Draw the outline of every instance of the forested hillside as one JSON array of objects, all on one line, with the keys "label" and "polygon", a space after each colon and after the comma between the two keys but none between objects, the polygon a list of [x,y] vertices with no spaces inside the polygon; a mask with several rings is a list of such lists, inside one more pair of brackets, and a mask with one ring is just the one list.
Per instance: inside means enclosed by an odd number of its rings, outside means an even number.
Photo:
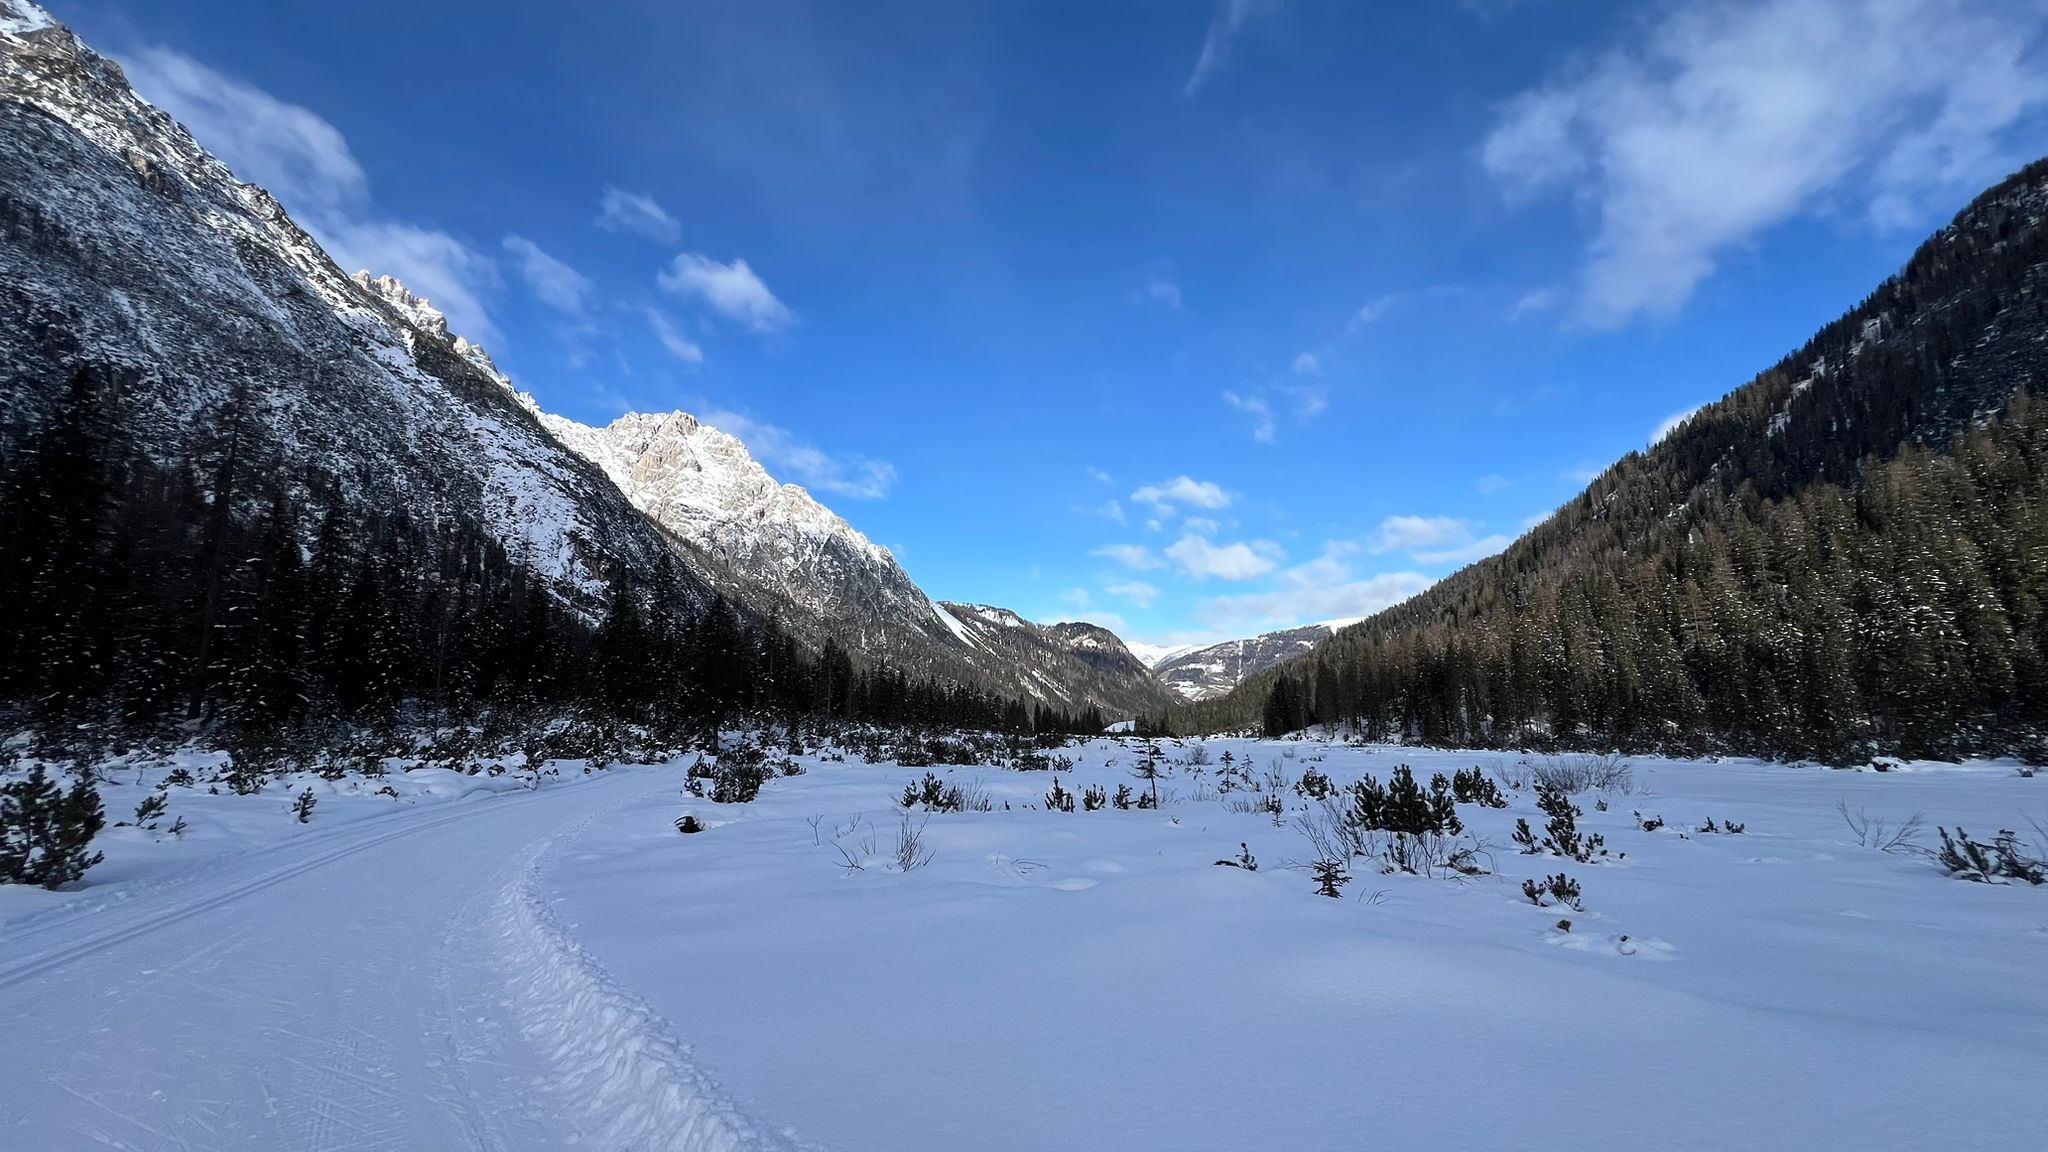
[{"label": "forested hillside", "polygon": [[2038,162],[1982,195],[1870,297],[1785,360],[1695,416],[1649,451],[1629,454],[1505,552],[1461,571],[1420,596],[1341,632],[1310,656],[1253,679],[1225,699],[1184,709],[1176,725],[1193,731],[1256,724],[1277,732],[1313,722],[1353,724],[1368,738],[1474,745],[1597,744],[1681,752],[1730,751],[1842,761],[1880,751],[1915,756],[2039,749],[2048,717],[2048,410],[2029,396],[2048,372],[2047,162]]}]

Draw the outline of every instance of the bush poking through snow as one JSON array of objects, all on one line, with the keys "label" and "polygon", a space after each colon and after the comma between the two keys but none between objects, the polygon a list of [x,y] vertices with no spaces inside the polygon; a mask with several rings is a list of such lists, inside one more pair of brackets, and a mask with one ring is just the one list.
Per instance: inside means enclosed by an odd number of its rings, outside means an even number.
[{"label": "bush poking through snow", "polygon": [[1472,769],[1456,771],[1450,781],[1453,798],[1458,803],[1474,804],[1488,808],[1507,808],[1507,801],[1495,782],[1475,765]]},{"label": "bush poking through snow", "polygon": [[2036,886],[2048,883],[2048,862],[2033,855],[2030,847],[2019,840],[2013,830],[2001,830],[1990,845],[1971,840],[1960,826],[1952,837],[1945,827],[1937,828],[1942,845],[1935,853],[1935,859],[1948,871],[1959,878],[1980,883],[2003,883],[2017,879]]},{"label": "bush poking through snow", "polygon": [[1903,821],[1895,824],[1870,816],[1860,809],[1851,814],[1845,801],[1837,801],[1836,809],[1855,836],[1860,846],[1892,854],[1924,854],[1926,850],[1918,843],[1926,825],[1923,815],[1916,813]]},{"label": "bush poking through snow", "polygon": [[926,772],[921,782],[906,785],[901,798],[901,806],[907,810],[922,804],[927,811],[948,812],[959,812],[965,810],[965,797],[958,785],[948,785],[933,773]]},{"label": "bush poking through snow", "polygon": [[[1556,855],[1585,863],[1605,854],[1604,838],[1598,834],[1582,837],[1576,827],[1576,817],[1583,814],[1572,802],[1568,793],[1538,783],[1538,807],[1548,816],[1542,848]],[[1522,825],[1518,824],[1516,838],[1518,843],[1522,843]]]},{"label": "bush poking through snow", "polygon": [[1247,843],[1241,842],[1239,858],[1233,859],[1219,859],[1214,863],[1218,866],[1228,866],[1256,872],[1258,868],[1256,859],[1249,851]]},{"label": "bush poking through snow", "polygon": [[26,778],[0,786],[0,882],[35,884],[52,890],[76,880],[103,858],[89,851],[92,839],[105,825],[100,794],[82,777],[66,792],[48,778],[43,764],[37,763]]},{"label": "bush poking through snow", "polygon": [[1129,810],[1132,806],[1132,791],[1128,784],[1121,784],[1111,799],[1112,806],[1120,810]]},{"label": "bush poking through snow", "polygon": [[925,826],[929,819],[928,814],[923,821],[913,824],[909,812],[901,813],[896,839],[894,855],[898,871],[906,873],[931,862],[936,852],[923,844],[922,837]]},{"label": "bush poking through snow", "polygon": [[1632,768],[1616,753],[1546,756],[1541,764],[1534,767],[1531,774],[1535,787],[1572,794],[1588,791],[1630,793],[1633,789]]},{"label": "bush poking through snow", "polygon": [[1046,795],[1046,810],[1072,813],[1075,809],[1074,795],[1063,787],[1058,777],[1054,776],[1052,789]]},{"label": "bush poking through snow", "polygon": [[292,810],[298,822],[302,824],[309,823],[317,801],[309,786],[293,801]]},{"label": "bush poking through snow", "polygon": [[1315,768],[1308,768],[1294,785],[1294,790],[1305,799],[1312,801],[1320,801],[1335,795],[1336,787],[1327,775]]},{"label": "bush poking through snow", "polygon": [[191,788],[195,783],[195,778],[189,770],[183,767],[177,767],[167,774],[159,787],[178,787]]},{"label": "bush poking through snow", "polygon": [[1583,912],[1580,887],[1577,881],[1562,872],[1540,880],[1524,879],[1523,892],[1526,898],[1539,907],[1546,906],[1546,897],[1549,902]]},{"label": "bush poking through snow", "polygon": [[678,832],[685,834],[695,834],[705,831],[705,826],[699,818],[693,814],[685,813],[674,822]]},{"label": "bush poking through snow", "polygon": [[1099,785],[1091,784],[1084,791],[1082,800],[1084,811],[1096,811],[1105,807],[1108,801],[1108,795],[1105,789]]},{"label": "bush poking through snow", "polygon": [[152,792],[139,802],[134,813],[134,822],[138,826],[154,830],[156,821],[167,813],[167,798],[163,792]]}]

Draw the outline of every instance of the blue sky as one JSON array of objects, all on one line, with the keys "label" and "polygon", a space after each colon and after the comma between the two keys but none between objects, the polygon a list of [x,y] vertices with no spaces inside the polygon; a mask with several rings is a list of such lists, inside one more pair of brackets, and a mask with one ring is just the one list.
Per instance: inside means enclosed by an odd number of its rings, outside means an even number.
[{"label": "blue sky", "polygon": [[1673,417],[1742,383],[1859,299],[1980,188],[2048,149],[2040,0],[1784,0],[1614,5],[1536,0],[1385,5],[1307,0],[1092,3],[537,3],[283,4],[236,0],[52,0],[50,6],[247,178],[270,187],[348,265],[399,275],[553,411],[599,423],[630,409],[686,408],[741,435],[780,478],[801,483],[897,556],[933,596],[999,603],[1038,619],[1089,617],[1145,641],[1187,642],[1371,612],[1503,544]]}]

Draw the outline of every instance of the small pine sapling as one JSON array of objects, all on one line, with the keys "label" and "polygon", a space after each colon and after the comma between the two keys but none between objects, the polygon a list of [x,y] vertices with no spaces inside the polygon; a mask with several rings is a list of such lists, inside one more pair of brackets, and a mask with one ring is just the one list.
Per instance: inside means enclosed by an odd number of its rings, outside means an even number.
[{"label": "small pine sapling", "polygon": [[1129,810],[1132,806],[1132,791],[1128,784],[1121,784],[1111,800],[1112,805],[1119,810]]},{"label": "small pine sapling", "polygon": [[1108,795],[1105,789],[1099,785],[1091,784],[1084,790],[1082,802],[1085,811],[1096,811],[1105,807],[1108,801]]},{"label": "small pine sapling", "polygon": [[167,812],[167,797],[161,792],[151,792],[137,806],[134,813],[135,823],[139,826],[154,830],[156,820],[160,819]]},{"label": "small pine sapling", "polygon": [[317,801],[309,786],[293,801],[292,810],[298,822],[302,824],[309,823]]},{"label": "small pine sapling", "polygon": [[1317,885],[1316,894],[1332,898],[1339,898],[1341,894],[1339,888],[1350,881],[1350,877],[1344,868],[1343,861],[1327,858],[1316,861],[1311,867]]}]

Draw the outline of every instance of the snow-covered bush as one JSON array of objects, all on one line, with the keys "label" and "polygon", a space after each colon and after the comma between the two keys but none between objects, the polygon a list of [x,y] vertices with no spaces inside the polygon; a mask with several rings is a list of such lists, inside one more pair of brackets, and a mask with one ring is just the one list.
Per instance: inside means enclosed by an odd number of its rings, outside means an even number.
[{"label": "snow-covered bush", "polygon": [[294,815],[299,823],[309,823],[317,801],[309,786],[293,801],[292,810]]},{"label": "snow-covered bush", "polygon": [[1313,801],[1320,801],[1335,794],[1336,786],[1326,774],[1314,768],[1307,768],[1294,786],[1294,790],[1304,798]]},{"label": "snow-covered bush", "polygon": [[90,850],[91,840],[105,825],[102,803],[97,790],[84,778],[77,779],[67,792],[49,778],[43,765],[37,762],[25,779],[0,785],[0,882],[36,884],[51,890],[74,881],[103,858]]}]

